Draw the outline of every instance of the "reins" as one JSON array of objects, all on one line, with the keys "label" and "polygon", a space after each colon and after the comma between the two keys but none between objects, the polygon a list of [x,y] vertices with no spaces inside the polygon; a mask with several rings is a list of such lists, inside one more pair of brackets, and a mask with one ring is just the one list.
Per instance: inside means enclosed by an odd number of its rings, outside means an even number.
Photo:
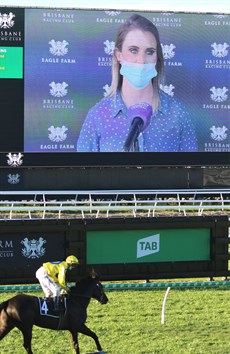
[{"label": "reins", "polygon": [[[70,291],[69,296],[69,298],[73,299],[75,297],[80,297],[84,298],[91,299],[93,294],[89,295],[87,295],[80,292],[85,290],[80,287],[78,288],[79,287],[74,287],[70,290],[74,289],[76,289],[74,293],[74,291]],[[104,297],[103,290],[102,292],[99,285],[99,281],[98,283],[97,281],[95,285],[99,288],[100,294],[97,299],[100,303],[103,303],[103,295]],[[90,291],[89,290],[89,288],[86,288],[86,292]],[[80,293],[77,292],[78,291],[78,289]],[[91,291],[93,292],[92,289]]]},{"label": "reins", "polygon": [[[78,294],[69,294],[69,296],[70,298],[79,297],[90,299],[92,296],[93,295]],[[99,299],[100,302],[102,302],[103,298],[103,293],[101,293]]]},{"label": "reins", "polygon": [[62,326],[63,322],[63,320],[66,314],[62,311],[60,311],[59,322],[58,323],[57,330],[60,330]]}]

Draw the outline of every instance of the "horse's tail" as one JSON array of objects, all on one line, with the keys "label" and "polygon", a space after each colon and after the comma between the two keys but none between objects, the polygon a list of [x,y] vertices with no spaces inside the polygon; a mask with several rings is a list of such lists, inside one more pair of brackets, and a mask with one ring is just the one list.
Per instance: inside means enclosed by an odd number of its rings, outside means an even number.
[{"label": "horse's tail", "polygon": [[2,340],[15,326],[16,325],[12,322],[8,313],[7,310],[9,304],[9,300],[6,300],[0,304],[0,340]]}]

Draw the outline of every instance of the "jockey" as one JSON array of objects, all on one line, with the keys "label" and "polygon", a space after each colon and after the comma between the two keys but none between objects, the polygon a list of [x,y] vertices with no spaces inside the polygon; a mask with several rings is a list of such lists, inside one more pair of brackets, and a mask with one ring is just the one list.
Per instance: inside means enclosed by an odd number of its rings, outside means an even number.
[{"label": "jockey", "polygon": [[66,271],[72,269],[77,266],[78,266],[79,262],[77,257],[71,255],[66,258],[66,261],[47,262],[42,265],[36,272],[36,277],[39,281],[42,288],[47,298],[52,297],[54,298],[54,309],[57,310],[59,309],[59,297],[61,289],[68,292],[68,288],[66,282]]}]

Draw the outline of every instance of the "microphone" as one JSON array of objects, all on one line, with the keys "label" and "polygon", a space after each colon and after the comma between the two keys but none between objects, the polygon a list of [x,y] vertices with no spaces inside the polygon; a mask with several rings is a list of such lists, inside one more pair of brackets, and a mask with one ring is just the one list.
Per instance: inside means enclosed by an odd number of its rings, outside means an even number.
[{"label": "microphone", "polygon": [[123,149],[124,152],[129,152],[133,145],[137,139],[140,133],[146,129],[150,123],[152,112],[152,107],[148,104],[144,102],[130,106],[127,113],[128,117],[131,122],[131,123],[128,135],[124,144]]}]

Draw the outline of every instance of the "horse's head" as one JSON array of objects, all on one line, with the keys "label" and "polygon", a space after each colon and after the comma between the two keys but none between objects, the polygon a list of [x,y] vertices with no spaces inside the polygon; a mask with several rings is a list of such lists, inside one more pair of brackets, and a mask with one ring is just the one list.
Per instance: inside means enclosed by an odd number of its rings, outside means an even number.
[{"label": "horse's head", "polygon": [[94,271],[90,275],[76,282],[75,286],[70,288],[70,296],[76,297],[75,296],[81,297],[92,298],[91,297],[97,300],[102,304],[106,304],[108,301],[108,299],[104,291],[103,285],[101,283],[98,276]]},{"label": "horse's head", "polygon": [[104,290],[103,286],[99,280],[98,276],[92,277],[92,275],[91,275],[93,282],[94,280],[95,285],[94,290],[92,294],[92,297],[99,301],[102,304],[106,304],[108,302],[108,298],[105,293]]}]

